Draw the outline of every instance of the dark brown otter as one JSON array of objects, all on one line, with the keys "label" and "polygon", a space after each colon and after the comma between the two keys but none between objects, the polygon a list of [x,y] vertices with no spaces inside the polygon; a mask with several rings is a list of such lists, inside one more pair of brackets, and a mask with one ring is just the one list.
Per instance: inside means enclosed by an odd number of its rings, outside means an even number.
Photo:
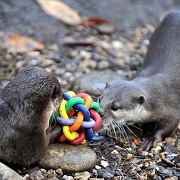
[{"label": "dark brown otter", "polygon": [[35,162],[41,158],[47,148],[50,141],[49,124],[49,119],[51,115],[54,105],[61,99],[61,88],[60,84],[55,76],[51,75],[43,69],[38,67],[33,68],[27,68],[23,70],[16,76],[1,90],[0,95],[0,156],[0,160],[9,164],[15,164],[20,165],[27,166]]},{"label": "dark brown otter", "polygon": [[146,139],[140,148],[147,150],[158,141],[167,136],[177,129],[180,121],[180,12],[172,12],[166,16],[160,25],[155,31],[151,39],[149,49],[145,59],[143,67],[132,80],[121,80],[107,84],[105,89],[100,98],[100,104],[102,108],[102,114],[104,123],[106,126],[114,122],[118,128],[118,124],[122,124],[128,122],[134,122],[132,123],[140,122],[144,123],[151,122],[155,122],[155,127],[152,133],[152,136]]}]

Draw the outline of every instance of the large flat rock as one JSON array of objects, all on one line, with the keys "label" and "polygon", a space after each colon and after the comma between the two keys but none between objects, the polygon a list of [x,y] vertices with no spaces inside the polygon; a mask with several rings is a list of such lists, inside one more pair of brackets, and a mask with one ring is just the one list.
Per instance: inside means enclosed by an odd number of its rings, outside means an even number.
[{"label": "large flat rock", "polygon": [[56,169],[60,168],[65,171],[72,172],[77,172],[84,171],[92,169],[95,165],[96,163],[97,157],[94,151],[88,147],[84,145],[74,145],[62,144],[59,143],[55,144],[51,144],[48,149],[45,155],[39,162],[39,166],[46,169]]}]

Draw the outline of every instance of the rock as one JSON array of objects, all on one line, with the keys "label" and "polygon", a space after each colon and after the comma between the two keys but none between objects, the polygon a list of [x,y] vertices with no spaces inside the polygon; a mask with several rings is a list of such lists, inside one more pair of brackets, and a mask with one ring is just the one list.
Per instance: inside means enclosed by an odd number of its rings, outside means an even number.
[{"label": "rock", "polygon": [[39,162],[39,166],[46,169],[57,169],[59,168],[63,170],[63,171],[74,172],[85,171],[91,169],[95,166],[97,158],[95,152],[88,147],[84,145],[76,145],[60,144],[56,143],[58,144],[51,144],[48,149],[44,156]]},{"label": "rock", "polygon": [[23,180],[23,179],[20,175],[10,168],[2,163],[0,163],[0,179],[2,180],[6,180],[10,179],[15,180]]},{"label": "rock", "polygon": [[63,175],[63,173],[62,169],[58,168],[57,170],[56,168],[56,174],[61,175]]},{"label": "rock", "polygon": [[109,34],[114,32],[115,28],[112,24],[106,23],[104,24],[99,25],[96,27],[99,33],[105,34]]},{"label": "rock", "polygon": [[115,72],[114,72],[110,70],[106,70],[102,71],[94,71],[88,74],[84,75],[79,78],[75,80],[74,85],[74,87],[72,87],[75,92],[85,92],[91,95],[99,96],[104,89],[105,87],[106,82],[109,81],[124,79],[124,78]]},{"label": "rock", "polygon": [[169,177],[173,176],[172,171],[168,169],[166,169],[159,171],[162,178],[163,176],[163,179],[167,177]]},{"label": "rock", "polygon": [[107,61],[100,61],[98,65],[98,69],[100,70],[107,69],[110,65],[111,64]]},{"label": "rock", "polygon": [[175,145],[176,139],[171,137],[167,137],[165,140],[166,144],[171,145]]},{"label": "rock", "polygon": [[105,167],[105,168],[110,165],[109,164],[107,161],[101,160],[101,166]]},{"label": "rock", "polygon": [[106,179],[110,179],[114,177],[115,173],[115,171],[110,169],[111,168],[108,168],[104,169],[99,169],[98,172],[99,177],[105,178]]},{"label": "rock", "polygon": [[165,151],[166,151],[170,154],[177,154],[178,152],[178,150],[175,146],[171,145],[167,145],[164,147]]},{"label": "rock", "polygon": [[122,42],[120,41],[115,40],[115,41],[112,42],[112,47],[115,49],[120,49],[124,47],[122,46],[124,46]]},{"label": "rock", "polygon": [[74,179],[77,180],[86,180],[90,178],[91,174],[89,172],[85,171],[83,172],[75,173],[75,175]]},{"label": "rock", "polygon": [[174,163],[169,160],[170,159],[164,158],[166,159],[162,159],[162,162],[166,164],[170,167],[174,167],[176,165]]},{"label": "rock", "polygon": [[29,179],[33,179],[42,180],[44,179],[44,176],[43,176],[41,171],[34,171],[29,175]]},{"label": "rock", "polygon": [[75,179],[71,176],[65,175],[61,178],[64,180],[73,180]]},{"label": "rock", "polygon": [[101,169],[101,166],[96,165],[95,168],[96,169],[98,170]]},{"label": "rock", "polygon": [[96,38],[92,36],[87,38],[83,38],[77,39],[73,37],[67,36],[69,37],[64,37],[62,40],[64,45],[75,46],[87,46],[95,44],[97,40]]},{"label": "rock", "polygon": [[174,176],[167,178],[163,179],[165,180],[178,180],[178,177]]}]

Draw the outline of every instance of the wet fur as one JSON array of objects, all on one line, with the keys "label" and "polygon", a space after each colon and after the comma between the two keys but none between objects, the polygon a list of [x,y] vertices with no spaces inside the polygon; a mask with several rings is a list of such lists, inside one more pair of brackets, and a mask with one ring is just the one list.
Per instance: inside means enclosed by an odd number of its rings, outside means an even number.
[{"label": "wet fur", "polygon": [[22,165],[26,166],[34,163],[41,158],[48,146],[50,139],[50,135],[47,131],[49,124],[49,120],[52,110],[57,99],[60,100],[61,98],[61,89],[60,85],[58,81],[55,77],[51,75],[41,68],[36,67],[34,68],[27,68],[22,71],[16,76],[1,90],[0,95],[0,159],[2,161],[11,164],[15,164]]},{"label": "wet fur", "polygon": [[154,33],[151,39],[149,49],[145,59],[143,67],[132,80],[127,81],[121,80],[107,84],[103,93],[100,97],[100,104],[102,108],[102,115],[106,125],[107,126],[110,122],[106,121],[110,117],[121,124],[121,121],[134,122],[155,122],[155,127],[151,137],[142,144],[142,149],[147,150],[158,141],[169,135],[175,130],[176,130],[180,121],[180,12],[172,12],[166,16],[161,24]]}]

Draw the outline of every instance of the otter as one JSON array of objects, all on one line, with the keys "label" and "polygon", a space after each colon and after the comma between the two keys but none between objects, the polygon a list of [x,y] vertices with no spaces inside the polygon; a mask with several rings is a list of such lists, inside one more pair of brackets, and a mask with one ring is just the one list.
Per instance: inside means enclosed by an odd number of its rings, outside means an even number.
[{"label": "otter", "polygon": [[51,137],[51,131],[49,127],[49,119],[53,110],[56,105],[61,99],[61,86],[59,82],[56,77],[50,74],[42,68],[38,67],[30,67],[26,68],[16,75],[0,92],[0,159],[1,161],[10,165],[28,166],[34,163],[40,159],[43,155],[49,144]]},{"label": "otter", "polygon": [[180,123],[180,11],[176,11],[168,14],[153,34],[151,38],[149,48],[142,67],[131,80],[119,80],[109,83],[107,83],[105,89],[99,98],[101,109],[101,114],[104,121],[104,130],[112,123],[116,126],[128,123],[154,123],[155,125],[151,136],[145,139],[140,148],[147,151],[159,141],[168,136],[176,129]]}]

